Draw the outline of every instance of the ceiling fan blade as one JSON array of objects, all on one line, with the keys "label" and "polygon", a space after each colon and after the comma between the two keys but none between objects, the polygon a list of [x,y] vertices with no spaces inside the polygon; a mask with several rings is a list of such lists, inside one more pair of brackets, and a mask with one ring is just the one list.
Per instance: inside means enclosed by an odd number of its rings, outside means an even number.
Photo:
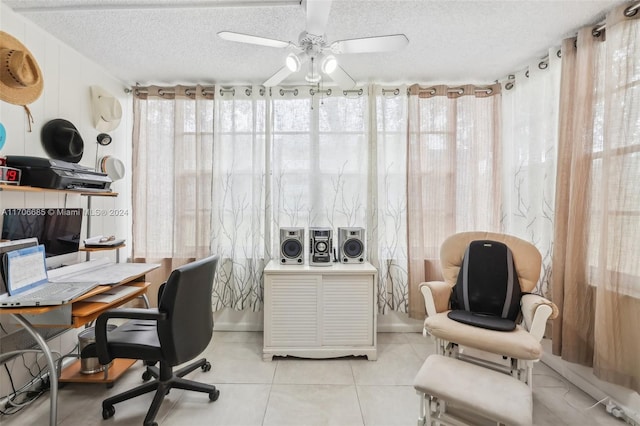
[{"label": "ceiling fan blade", "polygon": [[343,68],[338,65],[334,71],[330,74],[328,74],[330,78],[338,84],[343,90],[347,90],[351,89],[355,87],[356,83],[353,79]]},{"label": "ceiling fan blade", "polygon": [[311,34],[319,36],[324,35],[328,19],[331,6],[331,0],[306,0],[306,31]]},{"label": "ceiling fan blade", "polygon": [[408,44],[409,40],[404,34],[398,34],[394,35],[380,36],[352,39],[337,41],[331,44],[331,50],[335,53],[366,53],[385,52],[399,50]]},{"label": "ceiling fan blade", "polygon": [[262,84],[266,87],[270,87],[278,85],[281,82],[291,74],[294,73],[285,66],[279,70]]},{"label": "ceiling fan blade", "polygon": [[233,32],[227,31],[223,31],[216,33],[220,38],[225,40],[230,41],[259,45],[263,46],[281,48],[285,48],[291,45],[291,43],[279,40],[256,36]]}]

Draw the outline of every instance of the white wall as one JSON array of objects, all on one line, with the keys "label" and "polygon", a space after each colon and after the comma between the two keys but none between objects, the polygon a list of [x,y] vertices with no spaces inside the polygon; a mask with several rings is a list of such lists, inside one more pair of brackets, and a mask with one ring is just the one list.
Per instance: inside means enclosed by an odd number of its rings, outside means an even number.
[{"label": "white wall", "polygon": [[[42,71],[44,82],[44,89],[40,98],[29,106],[34,118],[33,131],[29,133],[26,115],[22,107],[0,101],[0,121],[7,131],[7,141],[0,155],[23,155],[47,157],[40,140],[40,130],[47,121],[58,118],[69,120],[76,126],[84,141],[84,154],[80,164],[84,166],[95,167],[96,152],[99,156],[114,155],[125,163],[127,172],[125,179],[112,183],[112,190],[119,193],[118,197],[92,197],[92,209],[109,210],[115,209],[130,213],[131,197],[131,160],[132,98],[124,93],[125,84],[107,74],[97,65],[21,16],[15,13],[6,4],[0,3],[0,30],[7,32],[22,42],[36,58]],[[108,133],[113,137],[112,145],[98,147],[96,137],[100,132],[93,128],[91,117],[90,85],[99,85],[119,99],[123,109],[123,118],[118,128]],[[74,194],[67,195],[52,193],[27,193],[2,191],[0,195],[0,209],[26,207],[87,207],[87,198]],[[92,217],[92,235],[114,235],[131,241],[131,214],[124,216]],[[77,330],[73,330],[60,337],[52,340],[50,344],[54,349],[66,353],[75,346]],[[26,382],[29,376],[22,364],[22,358],[8,362],[16,387]],[[0,371],[0,396],[4,396],[11,390],[3,367]],[[122,261],[132,253],[130,245],[120,252]],[[86,235],[86,216],[83,221],[83,235]],[[100,255],[115,258],[115,252]],[[2,316],[2,323],[7,324],[7,316]],[[77,256],[78,260],[85,260],[83,256]]]}]

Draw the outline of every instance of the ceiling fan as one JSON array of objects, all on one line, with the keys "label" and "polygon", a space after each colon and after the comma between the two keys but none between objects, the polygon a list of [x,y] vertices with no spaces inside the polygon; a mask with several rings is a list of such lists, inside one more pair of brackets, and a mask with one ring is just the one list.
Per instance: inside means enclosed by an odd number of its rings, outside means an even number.
[{"label": "ceiling fan", "polygon": [[217,33],[219,37],[225,40],[264,46],[287,49],[292,50],[286,57],[284,66],[262,84],[267,87],[276,86],[290,75],[300,70],[303,65],[310,63],[309,70],[305,77],[306,81],[313,84],[318,83],[322,77],[319,70],[334,81],[343,89],[351,89],[357,84],[353,79],[339,64],[335,55],[355,53],[365,53],[386,52],[398,50],[407,45],[410,40],[403,34],[398,34],[341,40],[328,43],[325,32],[332,0],[303,0],[306,7],[306,29],[301,33],[297,44],[291,42],[228,31],[222,31]]}]

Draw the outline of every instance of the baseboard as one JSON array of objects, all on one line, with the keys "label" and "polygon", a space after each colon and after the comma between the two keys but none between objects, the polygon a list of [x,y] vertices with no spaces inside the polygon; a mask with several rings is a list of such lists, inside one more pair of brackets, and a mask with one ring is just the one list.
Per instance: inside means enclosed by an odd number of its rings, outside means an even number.
[{"label": "baseboard", "polygon": [[409,318],[407,313],[392,311],[387,314],[377,316],[377,332],[385,332],[408,333],[417,332],[421,333],[423,328],[423,320],[418,320]]},{"label": "baseboard", "polygon": [[[231,331],[246,332],[263,331],[263,312],[237,311],[227,309],[214,312],[214,330],[219,331]],[[415,332],[422,333],[423,321],[419,320],[410,319],[406,313],[393,311],[388,314],[377,316],[377,332],[384,332],[408,333]]]},{"label": "baseboard", "polygon": [[226,308],[221,310],[214,312],[214,331],[240,331],[244,332],[259,331],[263,331],[263,312],[253,312],[248,310],[238,311]]},{"label": "baseboard", "polygon": [[241,322],[219,321],[214,322],[214,331],[222,331],[245,332],[254,332],[263,331],[263,327],[262,323],[258,324],[249,322]]}]

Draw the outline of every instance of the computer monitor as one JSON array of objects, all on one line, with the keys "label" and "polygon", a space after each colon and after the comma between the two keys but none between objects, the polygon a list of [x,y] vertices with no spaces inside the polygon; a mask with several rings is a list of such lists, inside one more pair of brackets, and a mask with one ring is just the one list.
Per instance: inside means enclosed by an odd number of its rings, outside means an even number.
[{"label": "computer monitor", "polygon": [[39,244],[37,238],[26,238],[28,239],[23,239],[11,241],[0,242],[0,294],[6,293],[6,287],[4,279],[4,255],[11,251],[29,247],[37,246]]},{"label": "computer monitor", "polygon": [[82,223],[82,208],[16,208],[14,209],[5,209],[2,216],[3,220],[1,239],[6,240],[16,240],[28,238],[37,238],[40,243],[44,245],[47,258],[77,252],[79,248]]}]

